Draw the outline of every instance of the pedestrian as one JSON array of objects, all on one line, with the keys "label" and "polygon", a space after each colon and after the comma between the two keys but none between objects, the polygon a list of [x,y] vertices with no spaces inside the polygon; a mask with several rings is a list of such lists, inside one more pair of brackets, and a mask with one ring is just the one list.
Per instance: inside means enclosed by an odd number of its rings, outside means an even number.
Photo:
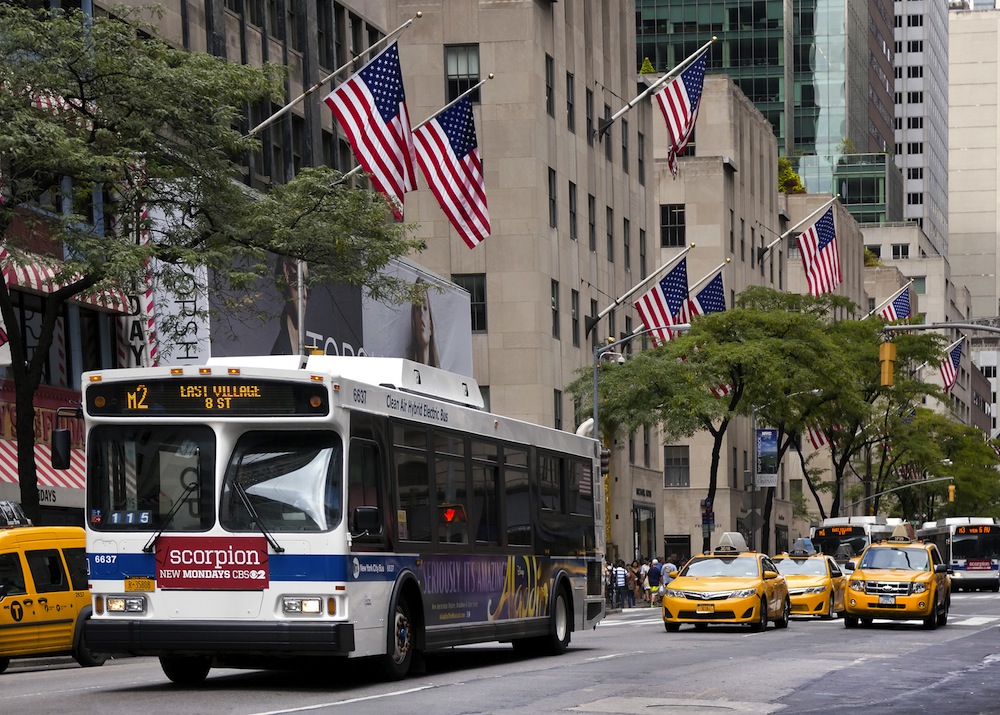
[{"label": "pedestrian", "polygon": [[606,567],[605,578],[605,583],[606,605],[609,608],[613,607],[616,588],[615,589],[614,566],[609,562]]},{"label": "pedestrian", "polygon": [[649,583],[650,601],[650,606],[655,606],[659,601],[659,595],[661,576],[661,571],[658,560],[654,558],[651,563],[650,567],[646,577]]},{"label": "pedestrian", "polygon": [[627,571],[623,560],[619,559],[615,568],[616,602],[617,608],[624,608],[625,604],[627,583]]},{"label": "pedestrian", "polygon": [[664,588],[674,579],[669,575],[678,570],[676,564],[678,560],[677,556],[675,554],[671,554],[667,559],[665,564],[661,568],[661,587]]},{"label": "pedestrian", "polygon": [[637,602],[642,600],[643,596],[642,579],[641,567],[639,560],[634,560],[630,568],[632,575],[633,590],[631,600],[632,605],[635,606]]},{"label": "pedestrian", "polygon": [[636,601],[636,595],[635,597],[637,575],[635,567],[637,562],[633,562],[633,564],[626,568],[626,590],[625,594],[626,600],[626,605],[629,609],[635,607]]},{"label": "pedestrian", "polygon": [[647,604],[649,601],[649,584],[647,576],[650,566],[649,559],[643,559],[640,569],[640,575],[641,585],[643,592],[643,599]]}]

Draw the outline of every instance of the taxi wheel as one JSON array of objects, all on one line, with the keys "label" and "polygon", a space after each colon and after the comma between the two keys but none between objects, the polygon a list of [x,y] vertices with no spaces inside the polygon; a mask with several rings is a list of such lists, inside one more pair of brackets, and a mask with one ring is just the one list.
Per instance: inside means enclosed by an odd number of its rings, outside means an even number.
[{"label": "taxi wheel", "polygon": [[831,593],[828,604],[828,608],[826,613],[821,616],[823,620],[833,620],[836,616],[834,595]]},{"label": "taxi wheel", "polygon": [[679,624],[675,623],[665,623],[664,625],[666,632],[674,633],[679,631]]},{"label": "taxi wheel", "polygon": [[0,660],[0,674],[6,671],[8,667],[11,659],[3,656]]},{"label": "taxi wheel", "polygon": [[751,625],[751,630],[754,632],[761,632],[765,630],[767,625],[768,619],[766,601],[762,598],[759,605],[759,619]]},{"label": "taxi wheel", "polygon": [[790,620],[791,606],[790,599],[786,596],[783,607],[781,616],[774,624],[776,628],[783,629],[788,627]]},{"label": "taxi wheel", "polygon": [[923,628],[929,630],[937,629],[936,628],[938,624],[938,615],[936,607],[931,614],[931,615],[923,619]]},{"label": "taxi wheel", "polygon": [[859,624],[859,620],[858,617],[844,614],[844,620],[845,628],[852,629],[857,628]]},{"label": "taxi wheel", "polygon": [[943,609],[940,614],[938,620],[938,625],[943,626],[947,625],[950,606],[950,598],[946,598]]}]

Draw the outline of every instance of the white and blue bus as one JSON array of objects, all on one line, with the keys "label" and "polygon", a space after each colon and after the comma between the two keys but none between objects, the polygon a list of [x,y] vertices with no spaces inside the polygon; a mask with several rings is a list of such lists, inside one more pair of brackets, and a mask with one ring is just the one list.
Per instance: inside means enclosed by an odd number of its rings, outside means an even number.
[{"label": "white and blue bus", "polygon": [[297,657],[373,657],[390,679],[406,677],[415,656],[434,649],[488,641],[510,642],[520,651],[560,653],[569,645],[572,630],[593,629],[603,617],[603,501],[598,442],[592,439],[488,413],[475,380],[402,359],[311,355],[210,360],[205,366],[96,371],[82,377],[87,453],[87,547],[94,609],[85,629],[89,645],[96,651],[158,656],[165,674],[177,684],[202,682],[213,666],[276,668]]},{"label": "white and blue bus", "polygon": [[1000,591],[1000,524],[992,517],[966,517],[949,517],[933,522],[925,522],[916,533],[918,538],[935,543],[952,572],[952,589],[957,590],[983,590]]}]

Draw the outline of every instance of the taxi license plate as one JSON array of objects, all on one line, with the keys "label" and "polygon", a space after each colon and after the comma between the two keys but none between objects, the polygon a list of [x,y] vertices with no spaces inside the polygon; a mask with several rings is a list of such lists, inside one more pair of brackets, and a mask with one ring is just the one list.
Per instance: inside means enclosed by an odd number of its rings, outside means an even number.
[{"label": "taxi license plate", "polygon": [[891,595],[880,595],[878,598],[878,605],[895,605],[895,596]]},{"label": "taxi license plate", "polygon": [[714,604],[698,604],[696,607],[696,612],[700,614],[709,614],[714,613]]},{"label": "taxi license plate", "polygon": [[155,589],[155,582],[153,578],[143,577],[125,577],[125,591],[130,591],[153,592]]}]

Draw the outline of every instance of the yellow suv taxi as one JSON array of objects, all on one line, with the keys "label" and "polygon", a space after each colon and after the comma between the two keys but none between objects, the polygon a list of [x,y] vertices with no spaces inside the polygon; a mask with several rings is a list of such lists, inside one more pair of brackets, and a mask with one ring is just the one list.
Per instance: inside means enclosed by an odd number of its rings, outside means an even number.
[{"label": "yellow suv taxi", "polygon": [[792,608],[792,614],[816,616],[826,619],[832,619],[844,610],[846,579],[842,570],[833,557],[816,552],[810,539],[796,539],[790,552],[775,556],[773,560],[778,569],[786,577]]},{"label": "yellow suv taxi", "polygon": [[71,655],[84,667],[104,664],[105,656],[91,652],[84,640],[83,623],[91,614],[91,596],[89,591],[84,529],[76,527],[49,527],[17,526],[12,528],[0,528],[0,673],[6,671],[12,657],[32,657],[58,655]]},{"label": "yellow suv taxi", "polygon": [[871,544],[864,550],[856,567],[848,563],[848,586],[844,621],[847,628],[871,624],[873,619],[909,620],[922,619],[924,628],[930,629],[946,625],[950,606],[951,578],[948,566],[933,543],[915,540],[908,523],[896,527],[888,540]]},{"label": "yellow suv taxi", "polygon": [[791,605],[785,578],[767,555],[749,550],[742,534],[738,532],[725,532],[714,550],[692,558],[664,589],[662,601],[662,613],[666,632],[677,632],[681,624],[688,623],[704,629],[709,623],[726,624],[749,624],[754,631],[764,631],[769,619],[773,619],[776,628],[787,628],[790,619]]}]

